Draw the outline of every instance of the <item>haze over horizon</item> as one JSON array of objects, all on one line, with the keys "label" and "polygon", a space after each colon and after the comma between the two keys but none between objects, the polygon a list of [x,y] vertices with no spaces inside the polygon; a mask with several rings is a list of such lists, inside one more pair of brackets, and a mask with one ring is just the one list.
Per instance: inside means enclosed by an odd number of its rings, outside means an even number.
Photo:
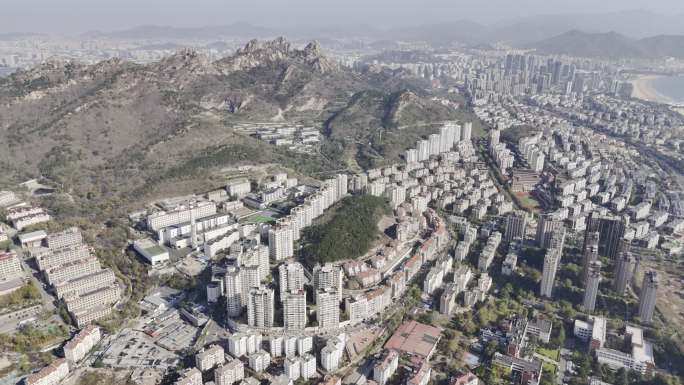
[{"label": "haze over horizon", "polygon": [[143,3],[131,0],[122,0],[115,3],[105,3],[82,0],[64,0],[57,2],[46,0],[5,0],[0,13],[0,33],[24,32],[31,33],[75,34],[90,31],[117,31],[143,25],[159,25],[177,27],[199,27],[243,23],[274,28],[321,28],[335,26],[365,25],[378,28],[386,28],[448,22],[465,19],[484,24],[489,24],[543,15],[596,14],[641,10],[650,12],[665,17],[684,13],[684,2],[673,0],[657,0],[646,4],[641,0],[607,0],[598,2],[590,0],[578,0],[560,3],[541,0],[523,0],[513,3],[506,0],[491,0],[484,5],[462,0],[427,0],[422,2],[402,0],[376,0],[372,2],[357,0],[333,3],[310,0],[295,0],[286,2],[273,0],[257,0],[247,3],[225,2],[218,0],[197,0],[191,5],[179,0],[147,0]]}]

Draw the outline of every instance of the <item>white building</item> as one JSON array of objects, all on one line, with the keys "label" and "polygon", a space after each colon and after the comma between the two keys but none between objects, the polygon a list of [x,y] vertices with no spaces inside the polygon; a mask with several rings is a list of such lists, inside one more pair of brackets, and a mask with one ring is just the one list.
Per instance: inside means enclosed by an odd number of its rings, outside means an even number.
[{"label": "white building", "polygon": [[294,253],[294,237],[292,229],[289,223],[286,222],[278,223],[269,230],[268,234],[269,254],[272,260],[279,261],[292,257]]},{"label": "white building", "polygon": [[373,380],[379,385],[385,385],[394,374],[398,367],[399,358],[399,354],[394,350],[389,350],[382,360],[375,365],[373,369]]},{"label": "white building", "polygon": [[64,354],[66,359],[73,364],[77,363],[82,360],[101,339],[101,333],[99,327],[91,325],[82,330],[68,342],[67,342],[63,348]]},{"label": "white building", "polygon": [[239,359],[235,359],[218,367],[214,371],[214,381],[216,385],[231,385],[235,383],[244,379],[244,365]]},{"label": "white building", "polygon": [[170,257],[168,250],[152,241],[148,239],[143,239],[134,242],[133,246],[135,251],[137,252],[144,258],[153,266],[157,266],[165,263],[169,261]]},{"label": "white building", "polygon": [[284,326],[286,330],[302,330],[306,327],[307,321],[306,294],[302,289],[298,291],[292,291],[285,293],[283,300],[283,310]]},{"label": "white building", "polygon": [[43,368],[39,371],[30,375],[24,380],[24,384],[29,385],[57,385],[61,383],[64,378],[68,375],[69,371],[68,362],[64,359],[56,359],[49,365]]},{"label": "white building", "polygon": [[272,289],[262,287],[260,288],[252,288],[249,293],[248,298],[247,314],[248,316],[248,325],[254,327],[273,327],[274,311],[274,294]]},{"label": "white building", "polygon": [[270,353],[261,350],[254,353],[249,356],[249,367],[257,373],[265,371],[270,364],[271,360]]}]

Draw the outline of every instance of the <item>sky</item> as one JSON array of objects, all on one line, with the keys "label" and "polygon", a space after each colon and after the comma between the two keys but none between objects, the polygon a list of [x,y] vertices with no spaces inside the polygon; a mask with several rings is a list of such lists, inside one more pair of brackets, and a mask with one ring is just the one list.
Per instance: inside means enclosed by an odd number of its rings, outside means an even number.
[{"label": "sky", "polygon": [[641,9],[665,15],[684,14],[684,0],[334,0],[107,0],[0,0],[0,32],[79,33],[89,31],[112,31],[148,24],[184,27],[196,27],[244,22],[261,26],[274,27],[310,26],[315,27],[365,24],[382,28],[469,19],[483,23],[492,23],[499,20],[544,14],[585,13],[604,13],[635,9]]}]

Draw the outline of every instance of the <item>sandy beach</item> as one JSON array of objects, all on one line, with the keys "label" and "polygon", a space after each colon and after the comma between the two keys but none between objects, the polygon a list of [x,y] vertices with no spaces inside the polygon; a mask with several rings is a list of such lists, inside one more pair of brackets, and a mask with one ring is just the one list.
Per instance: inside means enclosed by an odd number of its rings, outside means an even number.
[{"label": "sandy beach", "polygon": [[674,101],[668,97],[660,93],[652,87],[651,82],[653,80],[662,77],[658,75],[644,75],[630,81],[633,87],[632,97],[652,102],[668,104],[674,104]]}]

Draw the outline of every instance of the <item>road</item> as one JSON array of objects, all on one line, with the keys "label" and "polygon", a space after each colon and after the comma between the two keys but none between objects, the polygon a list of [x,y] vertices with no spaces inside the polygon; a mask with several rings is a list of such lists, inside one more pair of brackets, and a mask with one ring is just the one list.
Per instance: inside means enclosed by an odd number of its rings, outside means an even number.
[{"label": "road", "polygon": [[38,279],[40,273],[36,271],[29,267],[25,260],[21,259],[21,263],[24,270],[29,276],[31,280],[34,285],[38,289],[41,294],[41,298],[43,303],[44,310],[51,311],[55,310],[54,302],[56,299],[46,291],[43,282]]}]

